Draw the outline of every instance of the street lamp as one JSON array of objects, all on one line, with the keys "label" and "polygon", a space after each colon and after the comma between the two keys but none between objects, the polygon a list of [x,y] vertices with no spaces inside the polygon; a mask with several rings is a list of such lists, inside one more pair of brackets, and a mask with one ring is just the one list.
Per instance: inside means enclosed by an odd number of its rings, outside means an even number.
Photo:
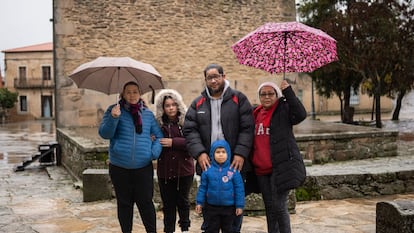
[{"label": "street lamp", "polygon": [[316,119],[315,107],[314,98],[314,84],[312,76],[311,78],[311,119],[314,120]]}]

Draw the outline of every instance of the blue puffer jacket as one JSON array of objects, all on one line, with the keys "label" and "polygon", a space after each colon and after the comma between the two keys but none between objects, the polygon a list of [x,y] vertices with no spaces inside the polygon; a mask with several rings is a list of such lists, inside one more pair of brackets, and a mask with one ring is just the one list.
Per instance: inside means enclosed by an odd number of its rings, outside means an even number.
[{"label": "blue puffer jacket", "polygon": [[[240,173],[230,168],[230,164],[231,152],[229,144],[224,140],[217,140],[212,144],[210,152],[211,163],[211,167],[209,168],[201,174],[201,183],[199,187],[196,199],[197,205],[202,205],[206,202],[211,205],[222,206],[234,206],[237,208],[244,208],[245,203],[244,194],[244,184]],[[214,151],[219,147],[224,147],[227,153],[227,159],[225,163],[219,165],[214,159]]]},{"label": "blue puffer jacket", "polygon": [[[99,128],[99,135],[105,139],[110,139],[109,152],[109,157],[111,164],[128,169],[133,169],[145,167],[153,160],[157,159],[162,151],[162,147],[159,141],[163,136],[162,132],[152,112],[148,109],[144,108],[141,114],[142,120],[142,133],[138,135],[135,131],[132,115],[121,106],[121,115],[117,118],[112,118],[111,111],[115,105],[111,105],[105,113]],[[151,135],[154,135],[156,139],[152,142]]]}]

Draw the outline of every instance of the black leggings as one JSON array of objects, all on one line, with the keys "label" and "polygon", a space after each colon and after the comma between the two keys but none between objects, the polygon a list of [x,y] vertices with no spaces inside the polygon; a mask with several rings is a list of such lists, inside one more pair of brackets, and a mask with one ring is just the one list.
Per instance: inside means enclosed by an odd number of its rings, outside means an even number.
[{"label": "black leggings", "polygon": [[168,179],[158,178],[159,185],[161,197],[163,202],[164,224],[164,232],[175,232],[176,220],[176,212],[178,212],[179,220],[178,222],[181,229],[181,231],[188,231],[190,226],[190,206],[189,195],[193,182],[193,175],[189,176],[180,177],[173,179]]},{"label": "black leggings", "polygon": [[142,168],[136,169],[127,169],[109,164],[109,172],[115,191],[117,203],[117,207],[118,219],[123,233],[132,232],[134,205],[135,203],[138,208],[140,215],[146,230],[146,232],[156,232],[156,215],[154,206],[152,201],[153,195],[153,177],[154,173],[152,163]]}]

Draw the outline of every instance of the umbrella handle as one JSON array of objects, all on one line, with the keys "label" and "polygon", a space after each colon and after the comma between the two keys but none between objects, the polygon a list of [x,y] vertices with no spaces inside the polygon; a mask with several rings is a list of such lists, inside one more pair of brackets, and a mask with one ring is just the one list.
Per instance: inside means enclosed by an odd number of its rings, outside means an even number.
[{"label": "umbrella handle", "polygon": [[154,104],[155,102],[155,91],[153,87],[151,86],[153,85],[149,85],[149,87],[152,91],[151,103]]},{"label": "umbrella handle", "polygon": [[118,81],[117,79],[118,89],[117,99],[116,102],[118,106],[119,104],[119,99],[120,95],[119,92],[120,86],[119,88],[120,83],[119,79],[120,73],[120,68],[122,67],[118,66],[117,69],[117,75]]},{"label": "umbrella handle", "polygon": [[287,47],[286,49],[287,43],[287,32],[282,33],[284,34],[284,44],[283,59],[283,80],[287,79],[285,78],[286,68],[286,53]]}]

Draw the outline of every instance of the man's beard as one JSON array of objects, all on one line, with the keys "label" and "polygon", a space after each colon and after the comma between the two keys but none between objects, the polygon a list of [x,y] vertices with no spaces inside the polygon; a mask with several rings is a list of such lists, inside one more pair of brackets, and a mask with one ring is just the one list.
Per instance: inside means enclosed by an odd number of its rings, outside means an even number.
[{"label": "man's beard", "polygon": [[219,86],[217,90],[213,90],[212,88],[208,87],[207,87],[211,96],[213,96],[217,94],[221,94],[223,91],[225,86],[223,81],[223,84]]}]

